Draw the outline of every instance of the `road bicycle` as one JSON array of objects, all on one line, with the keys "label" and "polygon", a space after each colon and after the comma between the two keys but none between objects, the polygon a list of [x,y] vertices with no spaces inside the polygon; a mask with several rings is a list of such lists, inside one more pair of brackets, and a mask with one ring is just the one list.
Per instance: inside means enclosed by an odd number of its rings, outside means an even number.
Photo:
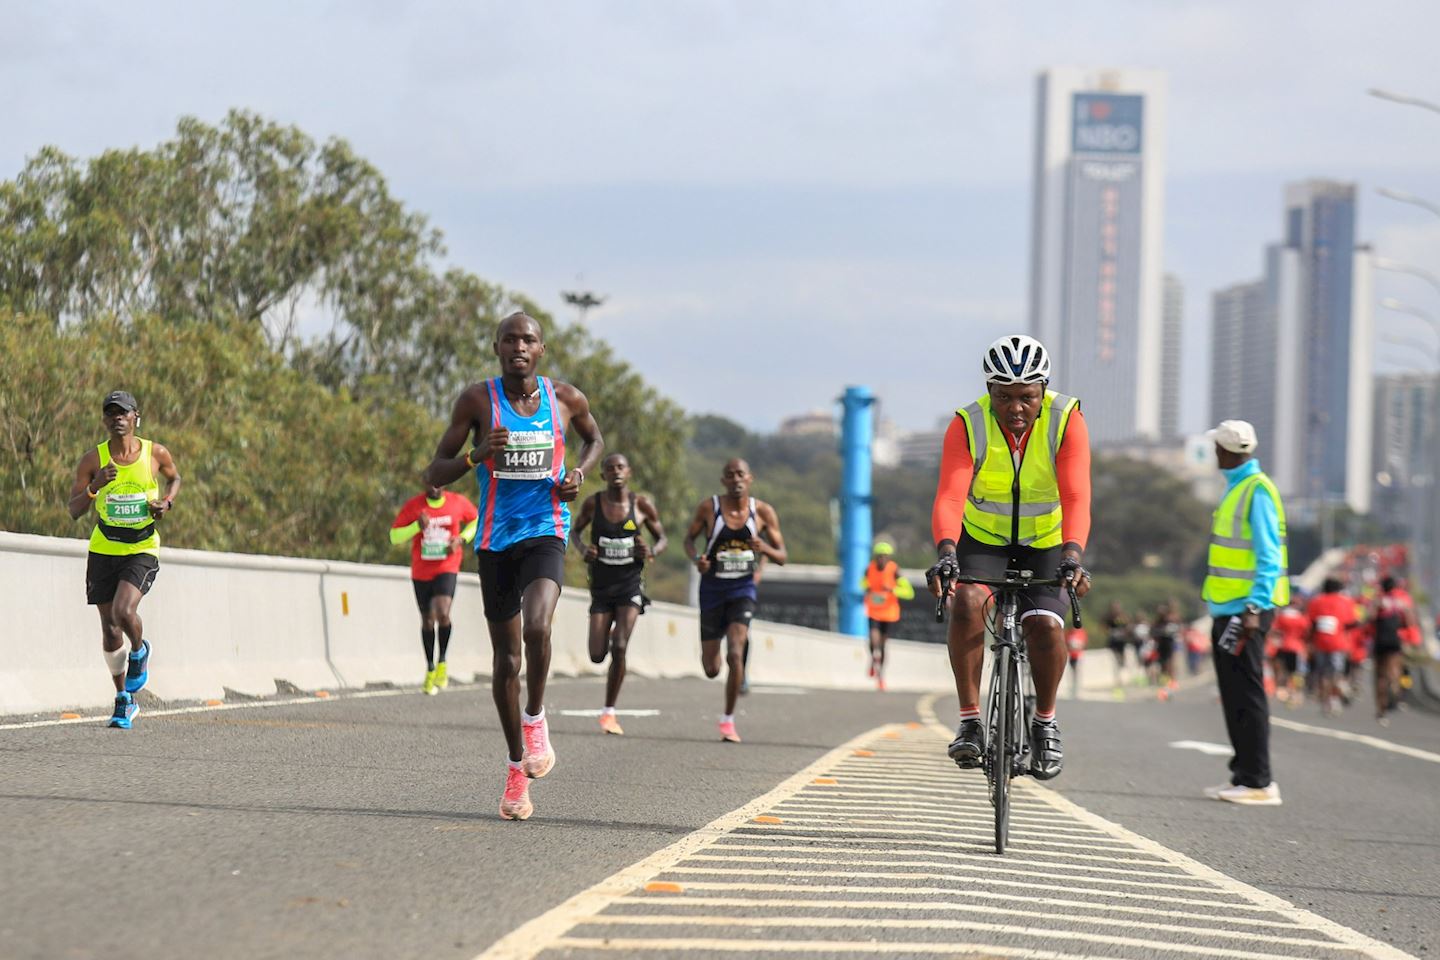
[{"label": "road bicycle", "polygon": [[1074,628],[1081,628],[1080,609],[1073,582],[1057,578],[1037,579],[1032,571],[1008,569],[1003,579],[940,574],[941,593],[936,606],[936,622],[944,620],[947,600],[955,584],[972,584],[992,588],[991,612],[987,619],[987,631],[992,639],[992,669],[987,704],[987,746],[981,760],[994,810],[996,854],[1003,855],[1008,841],[1011,779],[1030,773],[1031,750],[1029,732],[1034,700],[1027,696],[1028,656],[1018,611],[1020,594],[1030,588],[1065,587],[1069,596]]}]

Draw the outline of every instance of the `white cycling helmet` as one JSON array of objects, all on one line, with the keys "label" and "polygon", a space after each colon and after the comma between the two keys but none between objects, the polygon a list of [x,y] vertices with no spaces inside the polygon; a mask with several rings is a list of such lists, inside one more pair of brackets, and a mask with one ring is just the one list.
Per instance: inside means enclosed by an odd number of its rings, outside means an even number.
[{"label": "white cycling helmet", "polygon": [[1009,335],[994,341],[986,351],[982,367],[987,382],[1007,384],[1021,384],[1042,383],[1049,380],[1051,369],[1048,352],[1038,340],[1025,335]]}]

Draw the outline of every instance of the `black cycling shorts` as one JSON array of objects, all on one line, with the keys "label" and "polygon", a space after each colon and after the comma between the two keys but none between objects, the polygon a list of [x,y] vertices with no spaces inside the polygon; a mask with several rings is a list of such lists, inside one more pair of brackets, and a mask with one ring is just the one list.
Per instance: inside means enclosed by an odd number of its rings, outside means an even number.
[{"label": "black cycling shorts", "polygon": [[86,578],[87,604],[92,605],[102,605],[112,603],[120,581],[129,582],[138,588],[142,596],[147,594],[158,574],[159,560],[155,555],[146,553],[118,556],[90,552],[87,559]]},{"label": "black cycling shorts", "polygon": [[457,573],[442,573],[429,580],[419,580],[411,579],[418,608],[423,615],[429,612],[432,598],[437,596],[454,597],[456,591],[457,579]]},{"label": "black cycling shorts", "polygon": [[477,551],[478,568],[481,585],[485,619],[494,622],[510,620],[520,614],[524,592],[536,580],[549,579],[562,588],[564,580],[565,542],[555,536],[542,536],[520,541],[501,551]]},{"label": "black cycling shorts", "polygon": [[[1030,570],[1038,579],[1049,579],[1055,577],[1062,558],[1062,548],[1035,549],[1030,547],[991,545],[975,540],[966,530],[955,548],[960,574],[1002,580],[1007,569]],[[1069,610],[1068,596],[1062,587],[1030,587],[1020,593],[1018,609],[1021,618],[1040,612],[1052,614],[1062,625]]]},{"label": "black cycling shorts", "polygon": [[726,600],[715,606],[700,611],[700,636],[702,641],[718,641],[726,636],[728,626],[732,624],[744,624],[748,627],[754,616],[757,606],[756,600],[748,597],[739,597]]}]

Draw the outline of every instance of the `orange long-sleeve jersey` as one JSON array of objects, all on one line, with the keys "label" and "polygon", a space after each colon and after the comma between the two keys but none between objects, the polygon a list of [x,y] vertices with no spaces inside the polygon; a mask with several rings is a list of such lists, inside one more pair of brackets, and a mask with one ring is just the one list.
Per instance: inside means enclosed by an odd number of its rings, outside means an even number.
[{"label": "orange long-sleeve jersey", "polygon": [[[1087,426],[1080,410],[1076,409],[1071,415],[1056,455],[1056,472],[1062,511],[1062,537],[1064,542],[1074,542],[1084,549],[1091,526],[1090,446]],[[932,511],[932,535],[937,544],[946,539],[958,542],[963,528],[963,519],[974,470],[974,462],[964,421],[958,414],[952,421],[944,437],[938,487]],[[1013,450],[1024,450],[1029,438],[1029,433],[1018,442],[1005,430],[1005,435]]]}]

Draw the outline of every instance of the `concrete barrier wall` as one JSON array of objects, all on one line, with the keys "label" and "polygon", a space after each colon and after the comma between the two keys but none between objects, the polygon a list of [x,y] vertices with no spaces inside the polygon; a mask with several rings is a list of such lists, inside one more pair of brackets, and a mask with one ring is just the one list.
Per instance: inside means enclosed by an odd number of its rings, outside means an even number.
[{"label": "concrete barrier wall", "polygon": [[[304,690],[364,687],[374,683],[418,684],[424,673],[413,590],[405,567],[164,549],[159,578],[140,610],[155,652],[149,689],[164,700],[221,699],[228,695],[275,694],[278,680]],[[0,581],[16,621],[8,625],[6,646],[22,652],[0,660],[0,715],[107,706],[113,695],[101,658],[98,618],[84,599],[85,541],[0,532]],[[757,620],[752,629],[751,676],[758,683],[867,689],[865,644],[850,637]],[[658,602],[640,620],[630,644],[629,669],[637,675],[662,678],[702,676],[696,610]],[[449,661],[452,677],[489,676],[491,658],[477,577],[465,573],[457,590]],[[553,630],[552,673],[571,676],[600,673],[587,653],[588,595],[573,587],[562,595]],[[948,689],[949,673],[944,650],[933,645],[892,640],[887,677],[892,690]]]},{"label": "concrete barrier wall", "polygon": [[[413,590],[406,567],[220,553],[164,548],[159,578],[140,610],[155,652],[149,690],[165,701],[272,695],[280,683],[306,690],[357,688],[376,683],[419,684],[424,671]],[[84,599],[85,541],[0,532],[0,585],[12,616],[0,665],[0,715],[107,706],[114,695],[101,659],[98,618]],[[752,625],[751,679],[756,683],[857,690],[871,689],[865,642],[837,634],[759,620]],[[659,678],[702,677],[696,609],[658,602],[639,621],[629,647],[628,667],[636,675]],[[469,572],[461,576],[453,609],[454,631],[448,659],[451,675],[463,680],[489,676],[491,655],[477,577]],[[893,639],[888,645],[886,677],[890,690],[920,692],[953,690],[946,650],[940,645]],[[553,629],[552,674],[567,676],[598,674],[606,668],[591,663],[587,650],[588,595],[573,587],[562,594]],[[1081,679],[1086,691],[1108,690],[1114,674],[1107,650],[1091,650],[1082,662]]]}]

